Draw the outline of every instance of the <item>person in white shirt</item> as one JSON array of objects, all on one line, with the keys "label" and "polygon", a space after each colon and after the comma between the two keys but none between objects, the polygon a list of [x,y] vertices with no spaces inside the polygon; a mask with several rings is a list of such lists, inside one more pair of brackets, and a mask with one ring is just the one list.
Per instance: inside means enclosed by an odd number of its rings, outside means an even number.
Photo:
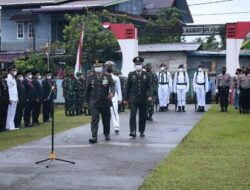
[{"label": "person in white shirt", "polygon": [[108,73],[112,76],[112,78],[115,84],[115,93],[113,99],[112,97],[112,102],[113,106],[111,108],[111,117],[112,123],[114,130],[115,134],[118,135],[120,130],[120,121],[118,111],[118,106],[122,101],[122,97],[121,84],[120,79],[116,74],[115,76],[113,67],[115,66],[115,63],[112,61],[108,61],[105,63],[107,72]]},{"label": "person in white shirt", "polygon": [[177,95],[177,102],[178,108],[177,112],[185,112],[186,100],[186,95],[189,89],[189,78],[188,73],[184,70],[184,66],[182,63],[178,68],[178,72],[175,73],[174,77],[173,90]]},{"label": "person in white shirt", "polygon": [[200,65],[199,64],[198,69],[194,74],[193,81],[193,85],[194,91],[196,94],[198,108],[197,112],[205,112],[205,105],[206,105],[205,101],[206,93],[208,92],[209,88],[208,76],[207,72],[204,71],[202,65]]},{"label": "person in white shirt", "polygon": [[170,95],[172,91],[172,78],[171,74],[167,71],[167,67],[166,64],[162,63],[160,66],[160,70],[161,71],[157,72],[158,82],[158,95],[160,110],[158,111],[163,112],[164,112],[168,111],[168,107],[170,98]]},{"label": "person in white shirt", "polygon": [[14,119],[15,117],[18,100],[18,96],[17,85],[15,77],[17,73],[16,67],[15,66],[11,66],[8,70],[8,75],[6,80],[7,82],[9,93],[9,103],[7,116],[6,125],[6,129],[9,130],[15,130],[19,128],[15,128]]}]

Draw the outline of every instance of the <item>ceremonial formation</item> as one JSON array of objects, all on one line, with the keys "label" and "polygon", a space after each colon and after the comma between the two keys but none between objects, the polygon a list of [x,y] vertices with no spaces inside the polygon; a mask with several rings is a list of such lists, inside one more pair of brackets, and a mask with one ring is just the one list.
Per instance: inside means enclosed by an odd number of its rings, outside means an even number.
[{"label": "ceremonial formation", "polygon": [[[105,61],[96,60],[93,64],[93,69],[85,75],[80,72],[75,75],[73,69],[66,70],[66,76],[62,83],[63,95],[65,102],[65,116],[86,115],[91,116],[91,137],[88,143],[97,143],[100,115],[102,120],[104,139],[110,141],[111,125],[115,134],[118,135],[123,126],[120,126],[119,112],[125,111],[126,106],[130,111],[129,127],[130,131],[129,136],[136,139],[138,131],[140,137],[145,137],[146,125],[146,121],[153,121],[153,116],[155,111],[164,112],[170,111],[170,104],[174,103],[176,112],[186,112],[187,95],[191,90],[193,93],[193,101],[196,112],[206,112],[206,103],[211,101],[211,97],[212,91],[209,77],[207,71],[200,64],[191,79],[183,64],[178,65],[178,70],[174,73],[168,72],[168,65],[161,63],[158,71],[153,71],[151,62],[146,64],[143,57],[135,57],[133,60],[135,70],[129,73],[128,77],[122,77],[113,61]],[[50,122],[51,116],[51,107],[53,102],[57,97],[57,84],[52,72],[47,71],[42,79],[39,71],[31,70],[27,70],[23,73],[18,72],[14,64],[6,70],[1,70],[0,77],[0,103],[1,101],[0,128],[1,132],[8,130],[16,130],[20,128],[23,120],[24,127],[39,126],[41,123],[39,119],[42,110],[42,119],[43,123]],[[230,99],[230,94],[233,99],[235,109],[239,109],[239,113],[249,113],[250,109],[250,70],[245,66],[235,72],[236,77],[231,77],[227,72],[226,67],[221,67],[221,73],[216,77],[215,88],[215,93],[219,100],[221,112],[228,112],[228,107]],[[192,78],[192,85],[189,83]],[[193,89],[189,89],[191,85]]]}]

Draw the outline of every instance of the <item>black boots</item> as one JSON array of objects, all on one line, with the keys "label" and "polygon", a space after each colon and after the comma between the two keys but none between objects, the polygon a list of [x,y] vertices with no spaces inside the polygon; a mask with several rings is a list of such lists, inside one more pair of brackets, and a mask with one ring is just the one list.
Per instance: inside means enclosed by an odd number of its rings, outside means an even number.
[{"label": "black boots", "polygon": [[186,112],[185,107],[186,106],[182,106],[182,112]]},{"label": "black boots", "polygon": [[92,144],[98,143],[97,142],[97,137],[91,137],[93,138],[89,139],[89,143]]},{"label": "black boots", "polygon": [[177,112],[186,112],[185,107],[186,106],[178,106],[178,108]]},{"label": "black boots", "polygon": [[203,106],[199,106],[197,112],[205,112],[205,107]]},{"label": "black boots", "polygon": [[181,112],[181,106],[178,106],[178,108],[177,112]]}]

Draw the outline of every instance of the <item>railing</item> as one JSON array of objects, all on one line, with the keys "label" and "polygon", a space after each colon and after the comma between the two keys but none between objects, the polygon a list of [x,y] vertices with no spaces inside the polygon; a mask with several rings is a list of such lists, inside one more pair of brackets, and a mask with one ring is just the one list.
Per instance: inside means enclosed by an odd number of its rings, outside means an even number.
[{"label": "railing", "polygon": [[31,42],[2,42],[1,45],[1,51],[23,51],[27,52],[34,51],[41,51],[44,47],[45,49],[46,43],[47,42],[35,42],[37,43]]}]

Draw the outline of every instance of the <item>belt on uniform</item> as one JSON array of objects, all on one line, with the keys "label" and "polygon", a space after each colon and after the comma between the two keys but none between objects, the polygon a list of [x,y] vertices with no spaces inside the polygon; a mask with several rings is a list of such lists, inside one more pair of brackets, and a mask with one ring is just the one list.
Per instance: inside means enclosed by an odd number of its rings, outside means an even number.
[{"label": "belt on uniform", "polygon": [[158,83],[161,85],[170,84],[168,82],[166,83]]},{"label": "belt on uniform", "polygon": [[177,83],[177,85],[187,85],[187,83]]},{"label": "belt on uniform", "polygon": [[198,82],[195,84],[200,85],[205,85],[205,83],[198,83]]}]

